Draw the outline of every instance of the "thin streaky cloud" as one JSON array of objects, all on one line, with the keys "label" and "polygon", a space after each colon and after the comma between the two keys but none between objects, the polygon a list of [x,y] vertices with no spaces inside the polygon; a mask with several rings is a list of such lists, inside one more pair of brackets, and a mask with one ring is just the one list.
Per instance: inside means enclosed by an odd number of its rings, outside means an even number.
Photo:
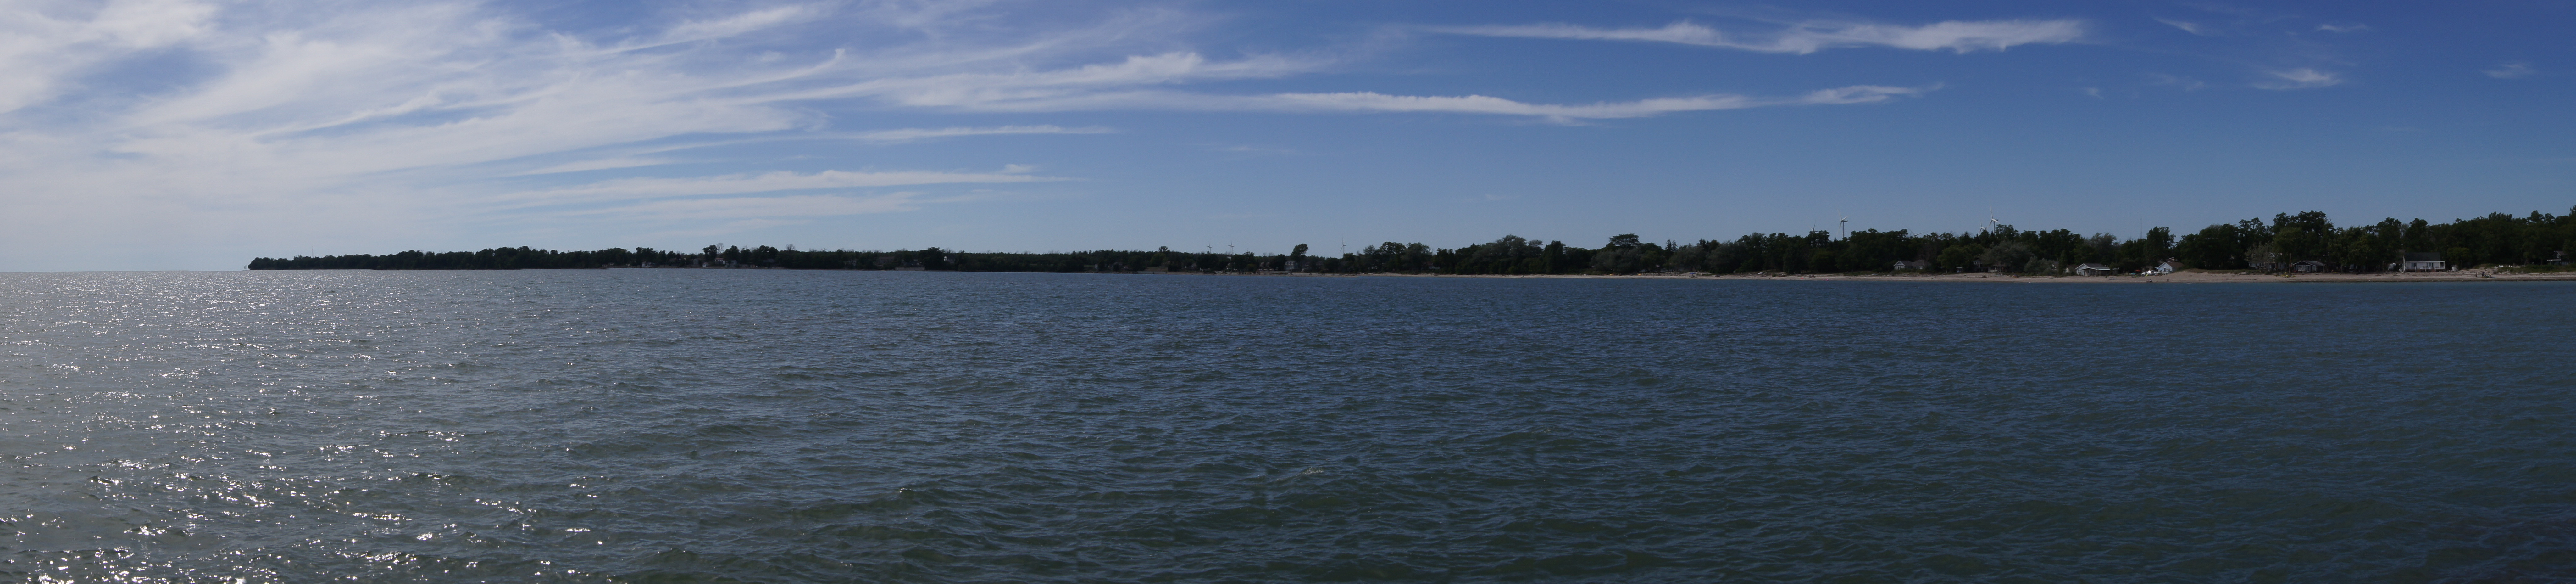
[{"label": "thin streaky cloud", "polygon": [[2339,75],[2310,68],[2299,68],[2295,69],[2265,72],[2276,79],[2253,84],[2256,88],[2278,90],[2290,90],[2328,87],[2340,84],[2344,81]]},{"label": "thin streaky cloud", "polygon": [[829,195],[802,195],[755,197],[727,197],[654,201],[609,207],[568,211],[556,214],[569,217],[590,216],[640,220],[645,222],[698,221],[726,219],[752,219],[774,217],[821,217],[910,211],[919,209],[921,192],[901,192],[874,196]]},{"label": "thin streaky cloud", "polygon": [[957,127],[930,129],[900,129],[863,132],[850,136],[855,139],[876,142],[905,142],[933,138],[986,135],[1043,134],[1094,134],[1113,133],[1112,129],[1101,127],[1066,128],[1054,125],[1029,125],[1024,126],[976,127]]},{"label": "thin streaky cloud", "polygon": [[2347,33],[2358,32],[2367,32],[2373,28],[2365,24],[2357,23],[2325,23],[2317,26],[2315,30],[2325,32]]},{"label": "thin streaky cloud", "polygon": [[655,45],[661,45],[727,38],[775,27],[813,21],[828,15],[830,11],[824,5],[800,4],[781,6],[741,13],[717,19],[684,22],[665,30]]},{"label": "thin streaky cloud", "polygon": [[2156,21],[2173,27],[2190,34],[2201,36],[2216,36],[2216,31],[2205,25],[2187,21],[2162,18],[2155,18]]},{"label": "thin streaky cloud", "polygon": [[590,160],[565,163],[517,173],[513,176],[522,176],[643,167],[676,163],[681,161],[671,159],[655,158],[619,157],[615,158]]},{"label": "thin streaky cloud", "polygon": [[[1534,104],[1487,96],[1402,96],[1374,92],[1284,93],[1261,95],[1230,95],[1154,89],[1200,81],[1277,77],[1311,69],[1317,63],[1277,57],[1256,57],[1233,61],[1214,61],[1194,53],[1165,53],[1059,69],[1001,74],[960,74],[925,78],[885,79],[793,93],[773,98],[780,101],[834,98],[874,98],[893,106],[992,112],[1042,112],[1108,110],[1186,110],[1219,111],[1464,113],[1531,116],[1560,120],[1641,117],[1675,112],[1733,109],[1771,105],[1865,103],[1928,91],[1923,88],[1860,86],[1823,90],[1800,99],[1768,100],[1736,95],[1713,95],[1574,105]],[[891,135],[898,138],[914,136],[908,132]]]},{"label": "thin streaky cloud", "polygon": [[1573,105],[1537,104],[1481,95],[1453,96],[1412,96],[1383,94],[1372,92],[1342,92],[1338,93],[1292,93],[1243,98],[1242,102],[1250,108],[1301,111],[1400,112],[1457,113],[1532,116],[1559,119],[1598,119],[1643,117],[1675,112],[1738,109],[1760,106],[1756,100],[1744,96],[1718,95]]},{"label": "thin streaky cloud", "polygon": [[1193,52],[1174,52],[1152,55],[1132,55],[1113,63],[1099,63],[1046,71],[1016,71],[1004,73],[960,73],[922,77],[897,77],[762,96],[764,102],[857,98],[875,98],[898,106],[973,109],[979,108],[1010,109],[1007,104],[1081,97],[1099,91],[1221,80],[1271,78],[1319,70],[1324,63],[1274,56],[1255,57],[1231,61],[1213,61]]},{"label": "thin streaky cloud", "polygon": [[866,172],[862,171],[824,171],[809,173],[780,171],[758,174],[738,174],[707,177],[671,178],[631,178],[602,181],[587,184],[506,194],[495,200],[527,206],[586,203],[613,200],[628,200],[817,189],[972,183],[1020,183],[1070,180],[1062,177],[1034,176],[1016,173],[962,173],[919,171]]},{"label": "thin streaky cloud", "polygon": [[[1523,117],[1561,122],[1779,106],[1879,103],[1931,91],[1928,87],[1857,85],[1817,91],[1740,94],[1597,86],[1595,96],[1559,99],[1559,104],[1503,98],[1524,78],[1426,96],[1365,86],[1318,86],[1299,77],[1352,69],[1365,51],[1253,52],[1193,28],[1216,20],[1180,8],[1098,11],[1093,20],[1024,16],[1016,5],[971,2],[784,0],[756,4],[682,2],[672,8],[688,17],[567,17],[476,0],[381,0],[363,10],[320,0],[32,0],[0,11],[0,172],[11,177],[16,218],[0,244],[118,239],[133,249],[171,248],[176,241],[223,241],[236,249],[334,233],[369,241],[511,233],[511,227],[536,218],[569,218],[546,228],[567,232],[633,233],[620,218],[646,215],[554,214],[680,200],[744,199],[748,214],[807,212],[775,200],[899,186],[933,194],[875,208],[840,199],[795,199],[836,208],[903,209],[964,201],[951,195],[981,185],[1083,180],[1097,169],[1051,161],[1044,175],[984,151],[916,164],[863,159],[774,173],[811,150],[763,146],[716,152],[712,147],[820,139],[889,146],[974,136],[1092,134],[1114,131],[1096,121],[943,115],[1058,111],[1264,112],[1315,115],[1401,114],[1407,112]],[[1723,32],[1693,23],[1618,33],[1618,29],[1551,28],[1569,39],[1608,29],[1628,40],[1698,44],[1789,54],[1857,46],[1957,53],[2076,41],[2084,37],[2080,20],[1955,21],[1890,26],[1863,22],[1784,23]],[[375,217],[409,218],[399,225],[356,228]]]},{"label": "thin streaky cloud", "polygon": [[1948,21],[1918,26],[1822,21],[1798,23],[1781,30],[1747,34],[1728,33],[1688,21],[1676,22],[1660,28],[1599,28],[1568,24],[1438,27],[1428,29],[1439,33],[1500,37],[1659,42],[1775,53],[1806,54],[1833,48],[1876,46],[1916,50],[1948,50],[1960,53],[2003,49],[2024,44],[2058,44],[2076,42],[2085,36],[2085,23],[2077,19],[2045,20]]},{"label": "thin streaky cloud", "polygon": [[1852,86],[1814,91],[1794,98],[1759,98],[1741,95],[1719,94],[1583,104],[1531,103],[1484,95],[1446,96],[1393,95],[1374,92],[1298,93],[1240,96],[1173,93],[1123,96],[1133,101],[1173,108],[1242,111],[1378,113],[1450,113],[1537,117],[1560,122],[1590,119],[1640,118],[1680,112],[1728,110],[1775,106],[1860,104],[1881,102],[1898,97],[1923,94],[1939,87]]},{"label": "thin streaky cloud", "polygon": [[620,159],[629,159],[643,155],[760,143],[846,140],[883,143],[900,143],[923,139],[962,136],[1036,134],[1095,134],[1116,133],[1116,129],[1100,126],[1067,128],[1053,125],[1031,125],[1027,126],[926,128],[913,128],[852,132],[808,132],[675,143],[627,150]]},{"label": "thin streaky cloud", "polygon": [[2509,62],[2500,64],[2494,68],[2481,71],[2489,77],[2500,79],[2514,79],[2532,76],[2538,72],[2525,63],[2517,62]]}]

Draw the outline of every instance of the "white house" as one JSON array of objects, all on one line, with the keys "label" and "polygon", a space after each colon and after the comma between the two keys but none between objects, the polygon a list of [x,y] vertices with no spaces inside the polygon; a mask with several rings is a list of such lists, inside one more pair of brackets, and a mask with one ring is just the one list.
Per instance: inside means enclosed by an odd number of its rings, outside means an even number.
[{"label": "white house", "polygon": [[2177,259],[2167,259],[2154,266],[2151,271],[2158,275],[2167,275],[2184,269],[2183,264]]},{"label": "white house", "polygon": [[2448,269],[2440,253],[2424,252],[2408,252],[2404,254],[2401,271],[2439,271]]}]

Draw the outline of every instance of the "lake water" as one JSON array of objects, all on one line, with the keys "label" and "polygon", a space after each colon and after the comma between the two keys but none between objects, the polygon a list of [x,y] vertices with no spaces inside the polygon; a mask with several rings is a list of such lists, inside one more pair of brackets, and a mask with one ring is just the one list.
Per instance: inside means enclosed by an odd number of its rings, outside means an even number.
[{"label": "lake water", "polygon": [[2073,285],[1631,280],[1155,276],[595,269],[591,271],[0,274],[0,573],[79,581],[1202,582],[1334,581],[1871,582],[2537,582],[2576,579],[2575,285],[2545,283]]}]

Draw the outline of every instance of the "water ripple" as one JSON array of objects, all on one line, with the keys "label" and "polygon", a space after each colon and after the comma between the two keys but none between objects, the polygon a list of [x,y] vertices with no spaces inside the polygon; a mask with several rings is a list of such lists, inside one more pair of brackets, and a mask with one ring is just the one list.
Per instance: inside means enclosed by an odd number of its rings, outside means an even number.
[{"label": "water ripple", "polygon": [[5,274],[0,287],[0,571],[30,579],[148,582],[1106,581],[2497,582],[2576,580],[2576,458],[2570,458],[2569,305],[2555,284],[2098,286],[1512,279],[1167,277],[1003,274],[612,270],[460,273],[366,272]]}]

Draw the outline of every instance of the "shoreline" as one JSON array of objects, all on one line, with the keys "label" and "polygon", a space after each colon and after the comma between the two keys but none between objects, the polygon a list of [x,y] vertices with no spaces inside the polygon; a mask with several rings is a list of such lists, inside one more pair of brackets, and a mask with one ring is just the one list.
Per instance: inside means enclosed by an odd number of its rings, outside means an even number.
[{"label": "shoreline", "polygon": [[1694,280],[1947,282],[1976,283],[2144,284],[2159,283],[2371,283],[2576,281],[2576,272],[2533,274],[2497,274],[2490,270],[2464,270],[2445,272],[2338,274],[2271,274],[2186,271],[2162,275],[2060,276],[2026,276],[1983,273],[1945,274],[1883,274],[1861,275],[1827,274],[1777,275],[1741,274],[1715,275],[1646,274],[1630,275],[1558,275],[1536,274],[1514,275],[1404,274],[1390,273],[1360,274],[1227,274],[1173,273],[1168,275],[1203,275],[1368,277],[1502,278],[1633,279]]}]

